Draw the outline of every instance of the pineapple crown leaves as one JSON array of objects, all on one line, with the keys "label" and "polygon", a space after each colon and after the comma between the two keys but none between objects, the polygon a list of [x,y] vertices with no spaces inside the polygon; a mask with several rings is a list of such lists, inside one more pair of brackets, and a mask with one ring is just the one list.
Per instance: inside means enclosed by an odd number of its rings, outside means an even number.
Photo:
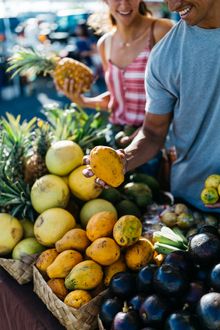
[{"label": "pineapple crown leaves", "polygon": [[65,109],[61,109],[56,105],[51,105],[44,108],[44,114],[53,129],[54,141],[65,139],[71,140],[77,143],[85,150],[90,147],[94,146],[96,141],[105,136],[106,130],[106,121],[98,111],[95,115],[93,113],[89,114],[79,106],[75,104],[71,104],[69,108]]},{"label": "pineapple crown leaves", "polygon": [[32,206],[30,196],[30,186],[24,182],[21,178],[17,178],[15,182],[7,172],[6,174],[6,169],[3,169],[0,174],[0,186],[1,188],[0,193],[0,209],[6,209],[8,213],[9,213],[13,216],[17,217],[19,219],[29,218],[33,222],[36,218],[36,213]]},{"label": "pineapple crown leaves", "polygon": [[12,77],[12,79],[15,75],[20,74],[25,74],[29,72],[30,73],[36,75],[43,73],[44,75],[49,74],[53,71],[56,65],[58,58],[54,55],[43,55],[31,48],[25,49],[27,48],[20,47],[8,60],[8,65],[9,65],[6,71],[9,72],[13,72]]}]

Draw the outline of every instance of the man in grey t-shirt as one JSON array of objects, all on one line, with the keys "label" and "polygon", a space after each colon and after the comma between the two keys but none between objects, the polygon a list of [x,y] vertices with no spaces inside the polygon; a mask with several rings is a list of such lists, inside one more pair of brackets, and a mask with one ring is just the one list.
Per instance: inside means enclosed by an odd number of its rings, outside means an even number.
[{"label": "man in grey t-shirt", "polygon": [[[165,37],[156,45],[151,54],[146,75],[147,104],[145,121],[141,131],[129,147],[125,148],[125,155],[127,159],[127,169],[130,170],[151,159],[163,145],[170,125],[172,122],[172,140],[177,150],[177,159],[172,166],[171,177],[171,190],[174,196],[182,199],[202,210],[211,211],[208,207],[204,206],[200,198],[205,179],[211,174],[220,174],[220,48],[220,0],[192,0],[188,1],[180,0],[168,0],[169,9],[178,12],[181,19]],[[220,213],[220,205],[217,204],[213,211]]]}]

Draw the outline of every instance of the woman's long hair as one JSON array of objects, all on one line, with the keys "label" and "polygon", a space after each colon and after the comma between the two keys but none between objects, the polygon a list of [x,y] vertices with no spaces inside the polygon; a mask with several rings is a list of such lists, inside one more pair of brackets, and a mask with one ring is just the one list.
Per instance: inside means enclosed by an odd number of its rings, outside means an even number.
[{"label": "woman's long hair", "polygon": [[[107,11],[108,12],[100,13],[95,13],[91,15],[90,16],[87,23],[94,31],[94,32],[98,34],[102,34],[111,31],[117,25],[116,22],[115,18]],[[145,2],[143,1],[141,1],[139,5],[139,13],[144,16],[148,15],[152,16],[152,13],[148,8]]]}]

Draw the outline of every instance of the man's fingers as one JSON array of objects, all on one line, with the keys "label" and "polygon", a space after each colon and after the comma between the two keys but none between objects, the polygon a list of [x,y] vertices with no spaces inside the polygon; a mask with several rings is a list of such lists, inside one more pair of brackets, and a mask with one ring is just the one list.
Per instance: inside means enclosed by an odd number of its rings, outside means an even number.
[{"label": "man's fingers", "polygon": [[106,189],[110,188],[109,187],[104,181],[99,178],[96,178],[95,181],[96,183]]},{"label": "man's fingers", "polygon": [[89,166],[88,168],[87,168],[82,171],[83,175],[89,178],[90,177],[94,176],[94,174]]},{"label": "man's fingers", "polygon": [[85,165],[89,165],[90,164],[90,160],[89,156],[84,156],[83,159],[83,164]]}]

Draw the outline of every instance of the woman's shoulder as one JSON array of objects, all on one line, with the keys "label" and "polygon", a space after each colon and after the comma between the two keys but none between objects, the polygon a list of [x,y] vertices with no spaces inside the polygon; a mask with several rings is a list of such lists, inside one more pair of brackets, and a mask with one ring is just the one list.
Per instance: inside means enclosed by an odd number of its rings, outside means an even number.
[{"label": "woman's shoulder", "polygon": [[108,40],[112,37],[113,33],[113,31],[109,31],[111,32],[108,32],[101,36],[98,41],[97,44],[98,49],[103,48],[105,44],[106,40]]},{"label": "woman's shoulder", "polygon": [[153,33],[155,41],[156,42],[157,42],[165,36],[172,28],[175,25],[173,21],[169,19],[161,18],[157,18],[159,19],[154,19],[154,26]]}]

